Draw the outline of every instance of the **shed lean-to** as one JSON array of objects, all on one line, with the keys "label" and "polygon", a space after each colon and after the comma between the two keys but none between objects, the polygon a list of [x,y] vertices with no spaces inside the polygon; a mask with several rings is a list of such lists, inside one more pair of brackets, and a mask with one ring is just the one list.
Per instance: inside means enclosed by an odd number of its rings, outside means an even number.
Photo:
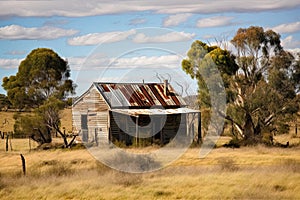
[{"label": "shed lean-to", "polygon": [[74,102],[72,112],[74,129],[78,131],[83,141],[98,144],[102,142],[121,141],[129,145],[141,138],[151,138],[151,141],[159,141],[162,145],[170,142],[179,132],[184,135],[191,135],[199,141],[201,139],[200,118],[200,111],[189,109],[181,96],[177,94],[171,85],[166,82],[164,83],[102,83],[96,82],[82,95]]}]

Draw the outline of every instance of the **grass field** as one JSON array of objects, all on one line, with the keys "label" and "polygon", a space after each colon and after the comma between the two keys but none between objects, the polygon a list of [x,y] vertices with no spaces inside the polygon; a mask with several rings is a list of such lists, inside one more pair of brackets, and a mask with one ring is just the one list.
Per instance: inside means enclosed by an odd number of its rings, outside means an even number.
[{"label": "grass field", "polygon": [[[5,132],[9,132],[14,130],[14,124],[15,120],[13,118],[14,112],[8,112],[0,111],[0,131]],[[64,127],[66,128],[66,131],[72,131],[72,111],[69,107],[68,109],[64,109],[61,113],[61,128]],[[25,112],[21,114],[26,114]]]},{"label": "grass field", "polygon": [[[217,143],[217,148],[213,149],[209,155],[202,159],[198,158],[199,148],[188,149],[186,153],[168,166],[155,172],[140,174],[133,174],[123,173],[109,168],[100,163],[85,149],[67,149],[33,150],[38,145],[27,139],[14,139],[10,140],[9,152],[5,152],[5,140],[0,140],[0,199],[102,199],[300,199],[300,137],[292,133],[288,135],[277,135],[275,141],[284,144],[288,141],[295,147],[289,148],[270,147],[260,146],[235,149],[220,147],[225,143],[229,141],[231,137],[221,137]],[[13,131],[13,112],[0,112],[0,131]],[[71,117],[71,109],[62,111],[62,126],[68,131],[72,130]],[[26,162],[26,176],[22,176],[22,169],[20,153],[24,155]],[[54,143],[61,143],[62,139],[54,138]],[[141,152],[145,149],[130,149],[130,151]],[[8,123],[2,123],[7,119]]]},{"label": "grass field", "polygon": [[[4,140],[0,140],[0,199],[300,199],[300,147],[282,148],[260,146],[254,147],[245,147],[237,149],[225,148],[216,148],[206,157],[202,159],[198,158],[199,149],[195,148],[190,149],[180,158],[168,166],[155,172],[140,174],[129,174],[116,171],[108,168],[96,161],[92,155],[85,149],[61,149],[42,151],[29,151],[28,140],[22,139],[12,139],[13,151],[5,152]],[[22,176],[20,153],[24,154],[27,165],[27,176]],[[220,141],[224,141],[227,139],[222,137]]]}]

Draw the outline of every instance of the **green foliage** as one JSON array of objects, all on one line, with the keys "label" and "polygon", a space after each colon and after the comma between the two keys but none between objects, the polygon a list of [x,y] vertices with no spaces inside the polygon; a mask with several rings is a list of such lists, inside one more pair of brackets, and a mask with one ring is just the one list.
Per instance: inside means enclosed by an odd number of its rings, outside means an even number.
[{"label": "green foliage", "polygon": [[[238,133],[245,140],[244,144],[260,142],[271,142],[270,137],[264,137],[262,133],[283,132],[288,133],[288,124],[299,110],[299,98],[296,93],[300,91],[300,66],[299,53],[295,56],[288,52],[283,50],[280,40],[280,35],[271,30],[266,31],[261,27],[252,26],[248,28],[240,28],[234,37],[231,41],[235,48],[236,55],[215,46],[210,46],[200,41],[195,41],[188,52],[188,58],[182,61],[182,69],[193,78],[197,78],[199,88],[198,92],[201,109],[211,109],[211,88],[208,88],[208,84],[214,81],[216,72],[212,72],[211,65],[211,60],[215,64],[223,80],[227,98],[227,111],[225,117],[235,130],[233,133]],[[209,115],[203,116],[204,126],[209,122]],[[213,86],[213,92],[218,93],[220,87]]]},{"label": "green foliage", "polygon": [[8,98],[15,108],[21,109],[28,108],[35,108],[42,104],[45,100],[51,96],[53,96],[61,100],[65,98],[68,94],[73,93],[75,88],[73,84],[72,80],[69,80],[70,74],[70,70],[67,62],[58,56],[55,52],[50,49],[43,48],[39,48],[32,51],[21,63],[18,69],[18,73],[13,76],[3,78],[3,83],[2,85],[7,92]]},{"label": "green foliage", "polygon": [[[206,134],[208,127],[211,115],[210,109],[211,107],[211,92],[215,92],[215,96],[222,93],[225,87],[227,89],[232,75],[235,74],[238,68],[234,60],[234,56],[228,51],[216,46],[210,46],[203,42],[196,40],[191,46],[191,48],[188,52],[188,58],[182,61],[182,69],[193,78],[196,78],[198,82],[198,100],[202,114],[202,125],[204,134]],[[231,91],[226,89],[227,96],[232,96]],[[219,76],[223,79],[223,84],[225,85],[220,85]]]},{"label": "green foliage", "polygon": [[262,142],[267,145],[269,146],[273,145],[273,134],[269,132],[267,133],[263,133]]},{"label": "green foliage", "polygon": [[0,110],[6,110],[11,107],[11,104],[7,96],[3,94],[0,94]]},{"label": "green foliage", "polygon": [[50,130],[43,124],[43,120],[42,119],[39,115],[35,115],[34,113],[25,115],[21,115],[20,113],[16,113],[14,116],[15,122],[14,127],[14,131],[16,135],[23,137],[29,137],[34,140],[40,144],[47,143],[51,142],[52,140],[50,133]]},{"label": "green foliage", "polygon": [[68,146],[66,135],[60,131],[60,111],[66,106],[65,102],[67,95],[74,92],[75,87],[72,80],[69,79],[70,75],[70,70],[67,62],[60,57],[53,50],[45,48],[39,48],[32,51],[21,63],[15,76],[5,77],[3,79],[3,87],[7,92],[9,100],[16,109],[29,109],[34,112],[30,115],[23,116],[17,115],[15,116],[16,122],[14,129],[17,134],[23,134],[30,137],[41,144],[51,142],[51,130],[54,130],[60,133],[64,140],[65,145]]},{"label": "green foliage", "polygon": [[223,145],[225,147],[235,148],[239,148],[240,146],[240,141],[236,138],[232,138],[229,142]]},{"label": "green foliage", "polygon": [[59,129],[60,123],[60,117],[59,115],[61,110],[64,108],[65,104],[60,100],[55,98],[55,97],[51,97],[45,101],[40,107],[35,110],[37,116],[39,116],[47,127],[55,129]]},{"label": "green foliage", "polygon": [[[249,144],[249,141],[272,144],[272,138],[267,135],[272,135],[271,131],[284,132],[289,132],[286,128],[291,120],[294,114],[298,112],[299,108],[299,103],[296,97],[296,93],[299,82],[293,74],[298,70],[297,62],[291,54],[283,50],[280,43],[280,35],[271,30],[265,31],[260,27],[251,27],[244,29],[239,29],[232,40],[232,44],[237,48],[237,63],[239,67],[239,73],[231,87],[235,88],[237,97],[229,107],[228,112],[228,117],[240,128],[240,132],[245,140],[250,140],[244,144]],[[284,131],[281,127],[285,127]]]}]

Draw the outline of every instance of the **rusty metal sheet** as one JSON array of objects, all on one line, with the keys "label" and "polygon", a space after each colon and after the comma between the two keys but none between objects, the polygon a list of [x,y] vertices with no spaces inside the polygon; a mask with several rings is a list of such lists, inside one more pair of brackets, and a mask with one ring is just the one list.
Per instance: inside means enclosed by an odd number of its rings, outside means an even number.
[{"label": "rusty metal sheet", "polygon": [[164,93],[164,83],[94,83],[102,94],[107,100],[111,107],[126,107],[149,108],[155,106],[160,106],[164,108],[173,107],[171,108],[182,107],[186,105],[182,97],[176,93],[172,86],[168,83],[168,92],[166,96]]},{"label": "rusty metal sheet", "polygon": [[201,111],[187,108],[176,108],[174,109],[112,109],[113,112],[115,112],[123,114],[132,116],[147,115],[163,115],[180,114],[184,114],[201,113],[199,112]]}]

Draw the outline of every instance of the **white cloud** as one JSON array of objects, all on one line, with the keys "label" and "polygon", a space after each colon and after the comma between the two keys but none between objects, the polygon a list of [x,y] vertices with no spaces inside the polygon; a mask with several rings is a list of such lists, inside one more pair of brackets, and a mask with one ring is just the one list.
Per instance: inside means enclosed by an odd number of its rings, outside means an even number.
[{"label": "white cloud", "polygon": [[143,18],[135,18],[137,19],[133,19],[130,21],[130,25],[134,25],[143,24],[147,22],[147,20]]},{"label": "white cloud", "polygon": [[149,56],[138,56],[132,57],[110,58],[100,55],[99,56],[95,55],[87,59],[83,57],[72,57],[67,59],[72,70],[81,71],[105,69],[109,69],[113,68],[118,69],[141,68],[163,68],[161,67],[170,68],[179,68],[182,58],[181,56],[175,55],[171,55]]},{"label": "white cloud", "polygon": [[[125,57],[115,58],[109,58],[105,59],[102,55],[92,57],[87,60],[84,58],[68,58],[71,68],[73,72],[74,80],[78,86],[77,90],[77,94],[81,94],[90,86],[93,81],[110,82],[142,82],[143,79],[147,82],[152,82],[159,81],[156,77],[156,73],[168,77],[166,74],[167,73],[171,75],[173,80],[180,82],[187,80],[190,80],[190,77],[185,74],[181,69],[181,64],[182,58],[180,55],[168,54],[169,55],[146,56]],[[76,62],[78,67],[78,68],[73,67]],[[176,84],[173,86],[176,87]]]},{"label": "white cloud", "polygon": [[5,69],[14,69],[18,68],[18,67],[20,63],[23,59],[0,59],[0,68]]},{"label": "white cloud", "polygon": [[9,51],[4,54],[8,55],[24,55],[28,52],[24,51],[15,50],[13,51]]},{"label": "white cloud", "polygon": [[101,43],[111,43],[121,41],[126,39],[130,36],[135,34],[137,32],[134,30],[131,30],[122,32],[121,31],[115,32],[95,33],[93,33],[76,37],[72,38],[69,39],[68,42],[69,45],[77,46],[92,45],[97,45]]},{"label": "white cloud", "polygon": [[276,32],[281,33],[292,33],[300,31],[300,21],[299,21],[297,22],[296,22],[284,24],[279,25],[272,28],[271,29]]},{"label": "white cloud", "polygon": [[102,55],[93,54],[92,56],[88,57],[72,57],[68,58],[68,63],[72,70],[77,70],[77,71],[90,69],[88,70],[95,69],[104,68],[108,67],[112,59]]},{"label": "white cloud", "polygon": [[283,47],[286,49],[292,50],[293,49],[299,48],[300,44],[300,41],[293,38],[293,36],[289,36],[285,38],[281,41]]},{"label": "white cloud", "polygon": [[217,17],[204,18],[197,21],[197,27],[201,28],[210,27],[227,26],[232,24],[232,21],[233,17],[219,16],[215,16]]},{"label": "white cloud", "polygon": [[182,58],[176,55],[164,55],[160,56],[153,56],[147,57],[149,56],[143,56],[128,58],[121,58],[114,60],[112,60],[113,62],[111,66],[119,68],[139,68],[144,67],[149,68],[147,67],[154,68],[160,68],[164,67],[173,68],[178,68],[180,65]]},{"label": "white cloud", "polygon": [[153,11],[159,13],[171,14],[186,13],[204,13],[237,12],[255,12],[272,10],[287,9],[294,8],[300,5],[299,1],[282,0],[280,1],[268,0],[260,1],[262,0],[240,1],[225,0],[205,1],[183,0],[178,0],[171,3],[169,2],[158,0],[147,1],[143,0],[138,1],[132,0],[117,0],[113,1],[109,0],[87,0],[89,1],[74,0],[66,5],[65,1],[57,0],[50,1],[17,1],[0,1],[0,16],[63,16],[74,17],[89,16],[122,13],[126,12]]},{"label": "white cloud", "polygon": [[12,40],[17,39],[32,40],[39,39],[43,39],[47,40],[56,39],[61,37],[70,36],[76,34],[78,31],[70,29],[68,30],[60,28],[47,26],[41,27],[36,27],[30,28],[24,27],[17,25],[10,25],[8,26],[0,27],[0,39],[10,39]]},{"label": "white cloud", "polygon": [[184,22],[187,21],[188,18],[192,16],[193,15],[189,13],[185,13],[183,14],[177,14],[169,16],[164,20],[163,25],[164,26],[166,27],[171,26],[175,26],[179,25],[179,24]]},{"label": "white cloud", "polygon": [[138,43],[158,43],[175,42],[184,41],[188,41],[195,37],[197,35],[193,33],[177,32],[171,32],[163,35],[153,36],[147,36],[143,33],[139,33],[133,38],[133,42]]}]

